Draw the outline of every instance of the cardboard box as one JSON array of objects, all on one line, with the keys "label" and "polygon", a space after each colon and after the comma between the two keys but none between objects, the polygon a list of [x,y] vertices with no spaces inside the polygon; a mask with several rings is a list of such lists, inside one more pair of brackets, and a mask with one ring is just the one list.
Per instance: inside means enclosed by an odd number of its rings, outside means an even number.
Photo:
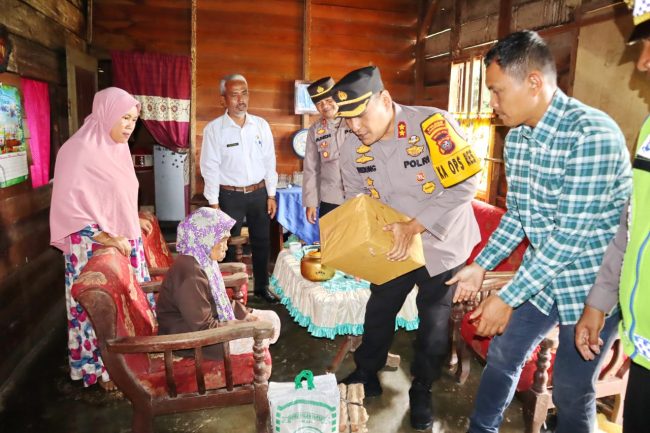
[{"label": "cardboard box", "polygon": [[409,257],[403,261],[388,261],[386,254],[393,246],[393,232],[383,230],[384,225],[396,222],[405,222],[411,219],[385,204],[366,195],[360,195],[346,202],[320,219],[321,262],[349,274],[362,278],[375,284],[381,284],[425,265],[421,236],[415,235],[411,244]]}]

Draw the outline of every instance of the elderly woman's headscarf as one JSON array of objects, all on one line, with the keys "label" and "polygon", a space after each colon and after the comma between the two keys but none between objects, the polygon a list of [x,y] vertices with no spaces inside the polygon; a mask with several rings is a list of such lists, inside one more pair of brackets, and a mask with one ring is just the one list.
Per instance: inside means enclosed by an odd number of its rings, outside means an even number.
[{"label": "elderly woman's headscarf", "polygon": [[217,317],[219,321],[233,320],[235,318],[232,306],[228,298],[222,276],[217,262],[211,259],[210,254],[213,247],[218,242],[226,235],[235,223],[235,220],[220,210],[207,207],[202,207],[193,212],[178,225],[176,246],[178,253],[194,257],[207,275],[217,311]]},{"label": "elderly woman's headscarf", "polygon": [[137,200],[138,194],[138,184],[129,149],[128,143],[117,143],[110,136],[111,128],[135,106],[140,112],[140,104],[135,98],[122,89],[111,87],[95,93],[92,112],[85,120],[83,126],[61,147],[56,159],[50,214],[51,245],[60,249],[65,253],[69,253],[69,246],[65,241],[66,237],[91,224],[98,224],[100,229],[114,236],[123,236],[129,239],[137,239],[140,235]]}]

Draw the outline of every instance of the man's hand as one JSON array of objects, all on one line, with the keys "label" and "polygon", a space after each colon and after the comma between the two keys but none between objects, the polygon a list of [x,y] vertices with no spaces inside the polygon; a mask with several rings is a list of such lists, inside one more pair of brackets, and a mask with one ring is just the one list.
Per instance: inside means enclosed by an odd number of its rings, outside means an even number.
[{"label": "man's hand", "polygon": [[277,204],[275,198],[268,197],[267,202],[267,213],[272,220],[275,216],[277,209]]},{"label": "man's hand", "polygon": [[148,235],[152,232],[153,228],[152,223],[147,219],[143,218],[139,218],[139,222],[141,230],[146,234],[144,235]]},{"label": "man's hand", "polygon": [[420,224],[417,220],[413,219],[408,222],[399,222],[388,224],[383,227],[384,231],[393,231],[393,247],[386,255],[389,261],[402,261],[408,258],[409,254],[409,248],[413,238],[413,236],[425,230],[425,227]]},{"label": "man's hand", "polygon": [[513,309],[500,298],[496,295],[491,295],[484,301],[480,305],[470,316],[470,320],[474,320],[478,318],[478,322],[476,334],[480,336],[490,337],[498,334],[502,334],[507,326],[511,316]]},{"label": "man's hand", "polygon": [[584,311],[575,328],[575,344],[577,349],[583,358],[588,361],[595,359],[596,355],[600,354],[600,347],[604,344],[599,335],[604,326],[605,318],[605,313],[595,308],[585,305]]},{"label": "man's hand", "polygon": [[316,220],[317,213],[315,207],[307,207],[305,211],[306,217],[309,223],[314,224],[315,224]]},{"label": "man's hand", "polygon": [[458,283],[454,294],[453,302],[461,302],[473,299],[477,294],[480,289],[484,279],[486,271],[487,270],[474,262],[464,267],[449,280],[445,283],[448,285],[452,285]]}]

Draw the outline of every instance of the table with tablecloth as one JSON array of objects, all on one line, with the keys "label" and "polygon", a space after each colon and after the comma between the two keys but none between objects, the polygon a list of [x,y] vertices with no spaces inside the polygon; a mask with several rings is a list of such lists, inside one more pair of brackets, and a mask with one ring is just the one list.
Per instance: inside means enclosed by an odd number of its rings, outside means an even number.
[{"label": "table with tablecloth", "polygon": [[[292,253],[285,249],[279,253],[271,279],[271,288],[279,297],[297,323],[306,328],[311,335],[333,339],[338,335],[362,335],[366,304],[370,296],[369,283],[363,280],[359,281],[339,271],[331,280],[323,282],[312,282],[302,277],[300,270],[300,260],[302,252]],[[414,288],[408,296],[397,317],[395,326],[409,330],[417,329],[419,321],[416,304],[417,288]]]},{"label": "table with tablecloth", "polygon": [[319,231],[318,220],[315,224],[311,224],[307,221],[304,208],[302,204],[302,187],[289,187],[291,188],[278,189],[276,193],[277,207],[277,220],[280,225],[290,232],[294,234],[306,243],[309,244],[319,241]]}]

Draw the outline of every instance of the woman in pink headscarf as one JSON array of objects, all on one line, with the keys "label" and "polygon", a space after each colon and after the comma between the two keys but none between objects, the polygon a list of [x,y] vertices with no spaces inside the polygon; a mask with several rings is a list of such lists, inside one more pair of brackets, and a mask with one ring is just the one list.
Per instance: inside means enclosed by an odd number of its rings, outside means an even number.
[{"label": "woman in pink headscarf", "polygon": [[94,98],[92,112],[85,120],[84,124],[60,149],[56,160],[50,217],[51,244],[64,252],[65,261],[65,277],[70,375],[73,380],[83,379],[85,387],[94,384],[101,378],[100,384],[107,389],[113,389],[99,353],[96,336],[85,311],[70,295],[71,287],[96,248],[103,245],[112,246],[128,257],[138,281],[149,281],[142,244],[141,228],[148,232],[152,228],[148,221],[139,219],[137,203],[138,185],[127,141],[133,131],[140,109],[138,101],[122,89],[112,87],[98,92]]}]

